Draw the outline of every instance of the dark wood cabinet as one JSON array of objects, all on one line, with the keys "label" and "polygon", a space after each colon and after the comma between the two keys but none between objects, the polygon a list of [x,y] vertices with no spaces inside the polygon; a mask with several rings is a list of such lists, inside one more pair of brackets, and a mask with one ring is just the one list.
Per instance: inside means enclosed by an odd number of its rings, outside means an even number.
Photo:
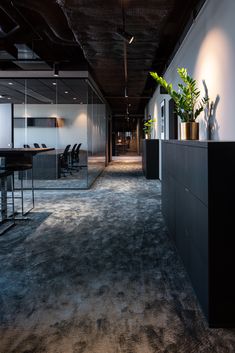
[{"label": "dark wood cabinet", "polygon": [[234,210],[235,196],[235,165],[234,161],[235,151],[235,142],[201,141],[187,141],[167,140],[162,142],[162,209],[166,224],[186,268],[199,301],[211,327],[235,327],[235,288],[234,284],[235,254]]},{"label": "dark wood cabinet", "polygon": [[146,178],[149,179],[158,179],[159,177],[159,140],[157,139],[144,139],[142,143],[142,166],[143,172]]}]

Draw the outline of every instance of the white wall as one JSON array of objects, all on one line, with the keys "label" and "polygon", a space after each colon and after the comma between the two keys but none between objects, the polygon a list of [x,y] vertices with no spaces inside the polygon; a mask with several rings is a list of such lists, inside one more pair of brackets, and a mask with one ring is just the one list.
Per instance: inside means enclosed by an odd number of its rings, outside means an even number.
[{"label": "white wall", "polygon": [[[217,99],[218,103],[215,113],[215,123],[212,138],[216,140],[235,140],[235,118],[234,113],[235,91],[234,87],[235,77],[235,12],[235,0],[208,0],[202,9],[167,70],[164,76],[168,81],[173,83],[175,90],[179,81],[176,69],[179,67],[186,67],[191,75],[198,81],[202,94],[204,93],[202,80],[205,80],[207,86],[210,99],[215,102]],[[157,117],[159,123],[160,111],[160,103],[165,97],[166,101],[166,115],[168,118],[168,106],[169,96],[160,95],[158,87],[149,104],[148,110],[152,117]],[[203,112],[198,120],[200,123],[200,139],[206,139],[207,137],[204,115]],[[160,137],[160,124],[155,126],[157,137]]]},{"label": "white wall", "polygon": [[22,147],[26,143],[32,146],[35,142],[40,144],[44,143],[49,147],[64,148],[67,144],[82,143],[81,148],[87,150],[87,105],[67,104],[59,104],[55,105],[43,104],[29,104],[25,105],[21,104],[14,104],[14,117],[56,117],[64,119],[64,126],[56,128],[40,128],[30,127],[26,129],[22,128],[15,128],[14,131],[15,147]]},{"label": "white wall", "polygon": [[0,148],[7,148],[12,147],[12,104],[3,103],[5,104],[0,103]]}]

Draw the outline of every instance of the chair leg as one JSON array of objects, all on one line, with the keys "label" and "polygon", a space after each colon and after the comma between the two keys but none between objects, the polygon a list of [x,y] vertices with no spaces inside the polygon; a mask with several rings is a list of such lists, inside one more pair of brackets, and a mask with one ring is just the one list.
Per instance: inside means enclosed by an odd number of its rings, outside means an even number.
[{"label": "chair leg", "polygon": [[[9,191],[11,191],[11,202],[9,204],[8,199],[8,189],[9,185],[7,179],[7,177],[1,178],[1,210],[0,208],[1,216],[1,220],[0,225],[1,223],[0,231],[0,235],[4,234],[8,229],[15,225],[14,208],[14,190],[13,179],[13,175],[10,176],[11,180],[11,190],[9,188]],[[9,205],[13,206],[11,210],[12,214],[10,212],[8,205]]]},{"label": "chair leg", "polygon": [[15,225],[15,210],[14,195],[14,173],[12,173],[11,178],[11,193],[12,209],[12,218]]},{"label": "chair leg", "polygon": [[32,169],[32,181],[31,179],[32,183],[32,201],[33,209],[35,207],[35,203],[34,190],[34,181],[33,168]]},{"label": "chair leg", "polygon": [[[34,182],[33,173],[33,169],[32,167],[31,178],[31,189],[32,189],[31,191],[32,195],[31,193],[32,197],[32,207],[30,208],[25,212],[24,211],[22,215],[25,216],[33,209],[35,204],[34,201]],[[23,181],[23,178],[22,179]]]},{"label": "chair leg", "polygon": [[[22,196],[16,197],[21,199],[21,215],[22,217],[26,216],[34,207],[35,206],[34,193],[34,184],[33,171],[32,173],[31,188],[32,188],[31,192],[32,202],[32,207],[30,208],[26,211],[24,209],[24,182],[23,184],[24,173],[21,171],[19,171],[19,176],[21,181],[20,184],[20,195]],[[22,218],[17,218],[20,220]]]},{"label": "chair leg", "polygon": [[24,199],[23,184],[23,173],[20,172],[21,176],[21,213],[23,217],[24,214]]}]

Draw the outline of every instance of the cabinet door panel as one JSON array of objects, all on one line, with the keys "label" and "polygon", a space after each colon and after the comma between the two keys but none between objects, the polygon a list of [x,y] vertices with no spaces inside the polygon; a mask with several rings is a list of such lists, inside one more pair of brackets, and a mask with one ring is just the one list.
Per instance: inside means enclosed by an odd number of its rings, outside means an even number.
[{"label": "cabinet door panel", "polygon": [[168,229],[172,237],[174,238],[175,230],[175,184],[174,180],[171,175],[168,174],[167,173],[162,181],[162,210],[165,220]]},{"label": "cabinet door panel", "polygon": [[187,193],[182,185],[176,182],[176,222],[175,220],[176,226],[176,244],[177,248],[186,268],[188,267],[189,243],[189,234],[190,236],[189,227],[189,217],[190,213],[189,211],[187,199],[188,197]]},{"label": "cabinet door panel", "polygon": [[195,249],[200,255],[205,263],[208,264],[208,209],[202,202],[192,195],[191,196],[191,207],[190,205],[191,213],[191,235],[192,245]]},{"label": "cabinet door panel", "polygon": [[206,206],[196,197],[192,193],[188,191],[187,194],[187,202],[186,206],[188,207],[188,230],[190,235],[189,237],[188,260],[188,270],[189,276],[191,280],[195,291],[198,297],[200,303],[206,315],[208,316],[208,210]]},{"label": "cabinet door panel", "polygon": [[192,193],[196,196],[206,205],[208,205],[208,152],[207,148],[193,147],[187,146],[186,153],[186,175],[185,184]]},{"label": "cabinet door panel", "polygon": [[175,172],[174,174],[177,181],[183,185],[187,184],[186,183],[187,170],[186,169],[186,160],[187,146],[177,144],[174,146],[173,144],[172,147],[174,148],[175,152]]},{"label": "cabinet door panel", "polygon": [[163,154],[163,160],[162,158],[163,168],[167,169],[169,174],[170,174],[173,176],[175,173],[175,165],[176,161],[175,150],[175,146],[170,143],[164,141],[162,142]]},{"label": "cabinet door panel", "polygon": [[199,252],[195,247],[193,243],[194,242],[190,242],[189,255],[188,269],[188,273],[192,283],[194,289],[199,300],[201,306],[207,318],[208,318],[208,300],[209,296],[208,283],[208,263],[204,260]]}]

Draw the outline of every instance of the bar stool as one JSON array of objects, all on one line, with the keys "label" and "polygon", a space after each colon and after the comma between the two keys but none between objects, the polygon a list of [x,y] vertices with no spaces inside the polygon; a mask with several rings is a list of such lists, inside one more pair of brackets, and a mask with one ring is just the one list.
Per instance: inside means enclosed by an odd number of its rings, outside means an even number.
[{"label": "bar stool", "polygon": [[[14,172],[18,172],[20,183],[20,196],[14,196],[14,199],[20,199],[21,201],[21,214],[22,216],[26,216],[34,207],[35,203],[34,198],[34,183],[33,172],[32,163],[22,163],[16,164],[18,163],[13,163],[11,164],[7,164],[6,167],[9,171],[13,172],[13,176],[14,176]],[[25,171],[26,172],[28,171],[31,170],[31,193],[32,203],[32,207],[30,208],[26,211],[24,209],[24,185],[23,183]],[[14,191],[16,191],[15,184],[15,179],[14,182]]]},{"label": "bar stool", "polygon": [[[13,176],[13,172],[4,170],[0,170],[0,184],[1,198],[0,217],[1,215],[0,224],[0,236],[15,224],[15,218],[14,213],[15,215],[14,204],[14,195]],[[8,177],[10,177],[11,181],[10,186],[10,190],[11,197],[8,197],[8,188],[9,184],[7,182]],[[8,205],[11,205],[11,212],[8,212]],[[8,202],[8,199],[10,199],[10,202]]]}]

